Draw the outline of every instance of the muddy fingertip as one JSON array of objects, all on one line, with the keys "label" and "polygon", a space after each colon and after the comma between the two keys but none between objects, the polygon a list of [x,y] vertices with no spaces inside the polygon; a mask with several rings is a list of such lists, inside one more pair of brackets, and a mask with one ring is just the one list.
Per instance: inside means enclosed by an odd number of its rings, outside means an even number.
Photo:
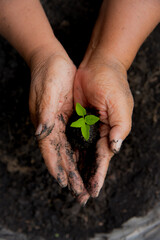
[{"label": "muddy fingertip", "polygon": [[47,124],[39,124],[35,133],[35,136],[38,141],[43,139],[48,136],[49,136],[50,132],[51,133],[53,129],[55,124],[50,125],[52,126],[47,126]]},{"label": "muddy fingertip", "polygon": [[77,200],[82,207],[85,207],[90,197],[90,196],[86,190],[85,192],[81,193],[78,197],[77,195]]},{"label": "muddy fingertip", "polygon": [[67,187],[68,183],[67,175],[66,174],[62,166],[60,165],[59,164],[58,169],[57,178],[56,179],[60,186],[63,188]]},{"label": "muddy fingertip", "polygon": [[122,144],[123,140],[121,139],[119,139],[117,140],[114,139],[110,141],[110,147],[111,151],[115,154],[118,154],[120,151]]},{"label": "muddy fingertip", "polygon": [[62,188],[66,188],[68,184],[67,182],[64,182],[60,179],[62,178],[57,177],[57,181],[60,187]]},{"label": "muddy fingertip", "polygon": [[98,182],[94,182],[96,183],[89,183],[87,189],[87,190],[92,198],[97,198],[99,195],[101,188],[99,186]]}]

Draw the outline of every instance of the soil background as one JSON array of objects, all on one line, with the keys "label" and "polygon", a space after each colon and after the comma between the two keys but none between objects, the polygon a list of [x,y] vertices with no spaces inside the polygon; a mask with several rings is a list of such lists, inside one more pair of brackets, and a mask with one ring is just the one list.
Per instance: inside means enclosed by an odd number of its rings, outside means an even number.
[{"label": "soil background", "polygon": [[[60,239],[81,240],[86,240],[98,232],[106,232],[121,225],[125,221],[133,216],[143,215],[160,200],[160,30],[158,26],[145,42],[139,51],[133,64],[129,71],[128,76],[135,102],[132,131],[124,143],[120,154],[114,157],[111,162],[105,184],[98,199],[91,199],[85,208],[81,208],[68,191],[67,189],[61,189],[56,182],[49,174],[46,168],[34,137],[34,129],[30,121],[28,106],[28,99],[30,79],[30,73],[28,68],[23,60],[13,48],[2,38],[0,38],[0,155],[0,224],[14,231],[25,233],[29,240],[40,240],[40,236],[48,240]],[[81,61],[88,43],[92,29],[100,7],[101,1],[97,0],[43,0],[42,2],[50,22],[54,29],[55,34],[64,46],[71,57],[77,66]]]}]

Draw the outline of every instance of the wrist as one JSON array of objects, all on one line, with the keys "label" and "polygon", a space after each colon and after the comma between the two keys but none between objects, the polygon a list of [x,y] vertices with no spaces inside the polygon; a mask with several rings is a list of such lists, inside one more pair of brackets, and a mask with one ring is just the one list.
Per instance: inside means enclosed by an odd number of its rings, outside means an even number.
[{"label": "wrist", "polygon": [[128,71],[133,61],[135,56],[136,56],[136,51],[134,55],[129,53],[130,52],[125,51],[125,48],[112,45],[105,46],[103,44],[98,47],[99,49],[100,54],[108,61],[115,63],[115,64],[120,66],[126,70],[124,71]]},{"label": "wrist", "polygon": [[133,5],[130,1],[124,0],[121,1],[111,0],[106,1],[104,0],[101,8],[100,13],[93,32],[90,43],[87,50],[87,57],[85,57],[85,61],[89,59],[96,49],[100,52],[102,56],[112,56],[124,65],[125,69],[128,70],[132,63],[136,55],[138,50],[143,42],[152,31],[159,22],[159,2],[155,6],[155,1],[147,1],[145,2],[136,0]]},{"label": "wrist", "polygon": [[40,45],[33,49],[28,57],[27,62],[31,70],[35,68],[35,66],[38,66],[44,63],[46,60],[47,59],[54,55],[67,55],[64,50],[62,46],[58,41],[57,39],[53,39],[53,40],[45,44]]},{"label": "wrist", "polygon": [[97,69],[104,66],[111,68],[115,71],[116,71],[124,75],[125,76],[127,76],[127,66],[114,54],[110,52],[106,53],[104,49],[97,46],[96,48],[89,57],[86,54],[79,68],[96,69]]}]

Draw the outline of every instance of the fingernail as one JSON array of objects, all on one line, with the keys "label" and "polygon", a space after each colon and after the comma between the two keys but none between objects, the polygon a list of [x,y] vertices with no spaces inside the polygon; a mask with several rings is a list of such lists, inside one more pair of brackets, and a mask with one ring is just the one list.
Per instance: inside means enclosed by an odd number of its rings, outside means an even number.
[{"label": "fingernail", "polygon": [[56,124],[54,124],[49,127],[48,128],[47,124],[42,124],[44,125],[40,124],[37,129],[35,134],[35,138],[36,136],[37,140],[41,140],[48,136],[52,131],[55,125]]},{"label": "fingernail", "polygon": [[99,194],[100,190],[93,190],[90,194],[92,198],[97,198]]},{"label": "fingernail", "polygon": [[[51,128],[52,130],[52,126],[48,127],[47,124],[40,124],[37,129],[35,135],[36,136],[38,137],[40,135],[46,132],[46,131],[50,131]],[[53,127],[54,127],[54,126],[53,125]]]},{"label": "fingernail", "polygon": [[41,125],[43,124],[39,124],[35,133],[35,136],[40,135],[42,131],[43,126]]},{"label": "fingernail", "polygon": [[92,190],[92,192],[90,194],[92,198],[97,198],[99,195],[101,189],[95,189],[97,190]]},{"label": "fingernail", "polygon": [[97,198],[100,192],[101,188],[102,187],[100,187],[98,182],[94,180],[94,182],[91,178],[90,181],[89,181],[87,186],[87,190],[92,198]]},{"label": "fingernail", "polygon": [[66,178],[65,180],[62,176],[61,178],[59,172],[57,175],[57,181],[60,186],[60,187],[65,188],[67,185]]},{"label": "fingernail", "polygon": [[120,139],[118,140],[112,140],[110,143],[110,147],[113,153],[116,154],[119,152],[123,141],[124,140]]},{"label": "fingernail", "polygon": [[67,184],[63,184],[58,182],[61,188],[63,188],[67,187]]},{"label": "fingernail", "polygon": [[63,188],[67,187],[67,183],[64,183],[60,180],[62,179],[57,179],[57,181],[61,188]]},{"label": "fingernail", "polygon": [[77,198],[78,203],[79,202],[82,207],[84,207],[85,206],[87,202],[90,197],[90,195],[86,192],[88,191],[84,191],[84,192],[80,194]]},{"label": "fingernail", "polygon": [[84,201],[85,202],[80,203],[82,207],[86,207],[85,206],[88,201],[88,199]]}]

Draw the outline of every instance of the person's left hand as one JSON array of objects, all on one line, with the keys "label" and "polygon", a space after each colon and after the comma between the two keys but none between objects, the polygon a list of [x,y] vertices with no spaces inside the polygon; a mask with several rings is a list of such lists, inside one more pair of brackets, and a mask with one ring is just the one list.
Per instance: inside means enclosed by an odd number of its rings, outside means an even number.
[{"label": "person's left hand", "polygon": [[[96,162],[92,170],[90,165],[87,171],[93,172],[90,178],[86,184],[87,186],[87,190],[92,197],[97,197],[103,185],[106,174],[108,168],[109,162],[113,155],[119,151],[123,140],[124,140],[129,133],[131,128],[131,121],[133,106],[133,100],[132,96],[127,80],[127,75],[126,70],[122,64],[117,60],[110,57],[107,59],[103,59],[103,57],[99,57],[98,58],[99,54],[95,54],[86,62],[82,62],[76,74],[74,85],[74,103],[80,103],[84,107],[90,108],[94,108],[99,111],[100,123],[100,138],[97,143],[96,148]],[[80,162],[80,167],[83,163]]]}]

